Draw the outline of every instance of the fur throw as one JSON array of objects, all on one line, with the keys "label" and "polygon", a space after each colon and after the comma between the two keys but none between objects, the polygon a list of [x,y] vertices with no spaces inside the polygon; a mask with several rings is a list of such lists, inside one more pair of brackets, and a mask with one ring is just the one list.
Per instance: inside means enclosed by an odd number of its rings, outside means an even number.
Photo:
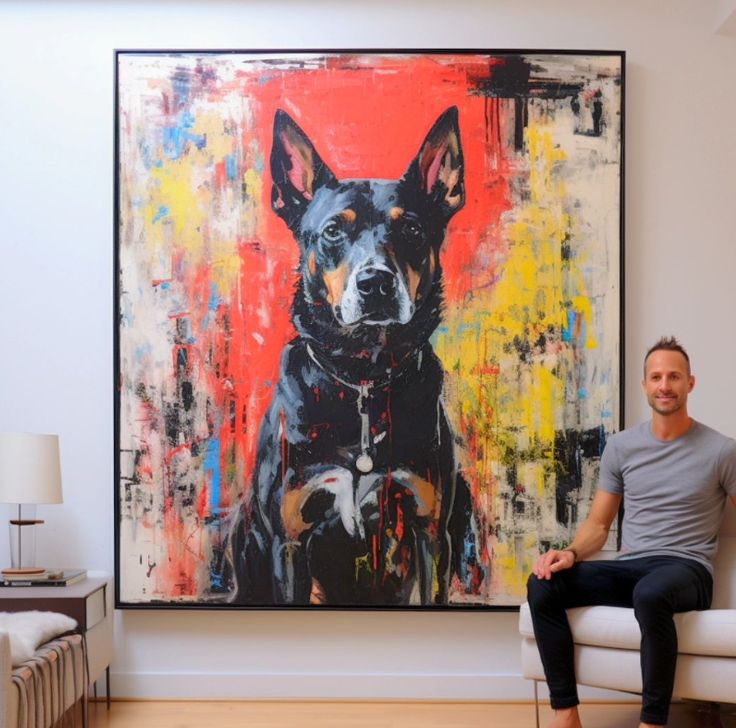
[{"label": "fur throw", "polygon": [[12,661],[14,668],[32,657],[38,646],[61,634],[74,630],[77,626],[77,622],[69,616],[53,612],[29,611],[12,613],[0,612],[0,630],[9,633]]}]

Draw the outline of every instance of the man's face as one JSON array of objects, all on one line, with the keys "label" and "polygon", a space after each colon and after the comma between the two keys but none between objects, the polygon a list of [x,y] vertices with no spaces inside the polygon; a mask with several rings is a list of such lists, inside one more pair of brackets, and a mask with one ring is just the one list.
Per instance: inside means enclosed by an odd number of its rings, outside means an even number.
[{"label": "man's face", "polygon": [[649,405],[657,413],[663,415],[670,415],[686,407],[687,398],[695,383],[694,377],[690,374],[687,361],[681,353],[676,351],[658,350],[650,355],[646,362],[645,375],[642,385]]}]

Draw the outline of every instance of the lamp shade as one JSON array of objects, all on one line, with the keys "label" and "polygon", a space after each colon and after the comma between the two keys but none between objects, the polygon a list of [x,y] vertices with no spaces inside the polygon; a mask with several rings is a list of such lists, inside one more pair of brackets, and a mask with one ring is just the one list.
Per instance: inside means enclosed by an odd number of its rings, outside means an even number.
[{"label": "lamp shade", "polygon": [[63,503],[58,435],[53,435],[22,433],[0,433],[0,502],[26,504]]}]

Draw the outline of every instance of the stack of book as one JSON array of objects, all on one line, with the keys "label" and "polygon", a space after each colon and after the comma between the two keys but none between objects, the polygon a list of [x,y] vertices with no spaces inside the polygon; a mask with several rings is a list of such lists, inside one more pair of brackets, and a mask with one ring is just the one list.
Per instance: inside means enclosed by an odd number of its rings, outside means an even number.
[{"label": "stack of book", "polygon": [[85,579],[87,575],[87,571],[83,569],[50,569],[37,574],[14,574],[0,573],[0,586],[67,586]]}]

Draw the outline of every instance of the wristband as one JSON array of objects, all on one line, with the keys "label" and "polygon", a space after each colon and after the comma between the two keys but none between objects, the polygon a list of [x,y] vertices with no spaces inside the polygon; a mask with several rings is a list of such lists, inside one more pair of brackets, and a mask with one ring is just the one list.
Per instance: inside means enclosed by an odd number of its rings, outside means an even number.
[{"label": "wristband", "polygon": [[561,550],[566,551],[568,551],[572,553],[574,558],[574,562],[572,563],[577,563],[578,559],[578,553],[576,549],[570,546],[568,546]]}]

